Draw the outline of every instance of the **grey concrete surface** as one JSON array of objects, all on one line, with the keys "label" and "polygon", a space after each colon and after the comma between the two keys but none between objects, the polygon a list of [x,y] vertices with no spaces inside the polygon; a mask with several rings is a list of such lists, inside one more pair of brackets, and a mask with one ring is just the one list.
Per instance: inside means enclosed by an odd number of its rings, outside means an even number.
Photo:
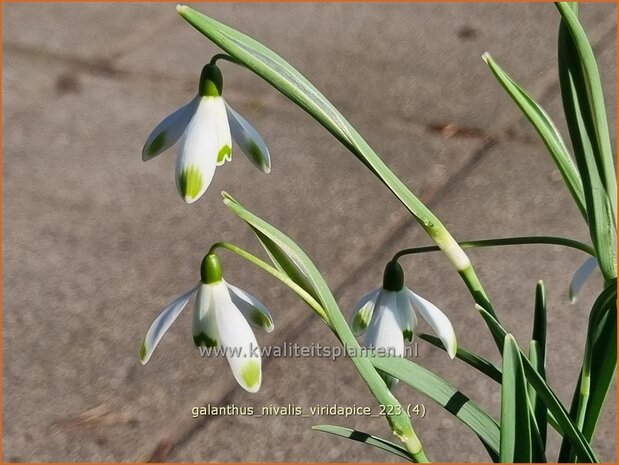
[{"label": "grey concrete surface", "polygon": [[[207,404],[240,406],[340,404],[375,405],[349,360],[265,359],[262,389],[252,396],[236,385],[224,359],[201,359],[190,343],[188,314],[180,316],[145,368],[136,355],[145,330],[165,303],[194,284],[202,254],[210,244],[223,238],[260,253],[252,234],[221,204],[218,192],[225,189],[296,240],[321,269],[346,313],[362,293],[378,285],[384,262],[399,248],[431,242],[388,191],[358,162],[309,117],[248,72],[224,63],[226,99],[256,124],[269,144],[274,168],[268,177],[259,173],[237,152],[232,163],[219,168],[204,199],[185,206],[175,192],[173,151],[145,164],[139,159],[143,141],[155,124],[194,94],[200,67],[217,49],[177,16],[172,4],[3,4],[3,461],[303,461],[385,461],[391,457],[370,448],[309,430],[314,423],[349,425],[388,438],[391,434],[381,418],[215,417],[192,419],[191,407]],[[265,42],[308,76],[341,109],[402,179],[435,210],[458,239],[525,234],[554,234],[586,240],[586,230],[547,153],[479,59],[488,50],[562,124],[555,66],[557,13],[552,5],[440,4],[229,4],[196,5],[199,9]],[[554,246],[471,251],[472,259],[506,325],[523,345],[528,341],[535,281],[545,279],[550,297],[548,379],[562,400],[569,402],[581,355],[588,309],[600,284],[592,280],[577,305],[570,306],[566,296],[567,283],[583,256]],[[440,254],[405,258],[407,283],[445,310],[453,321],[461,345],[500,360],[462,283]],[[227,279],[259,295],[275,316],[276,331],[257,335],[261,345],[337,343],[317,318],[281,285],[231,255],[223,255]],[[400,385],[396,392],[404,403],[424,403],[428,414],[414,423],[431,459],[438,461],[487,460],[473,433],[429,400]],[[417,362],[440,374],[498,417],[498,387],[420,340]],[[589,4],[582,6],[582,20],[598,55],[608,101],[616,102],[615,5]],[[608,403],[594,443],[601,459],[615,461],[616,407],[614,395]],[[611,104],[608,109],[614,134],[617,108]]]}]

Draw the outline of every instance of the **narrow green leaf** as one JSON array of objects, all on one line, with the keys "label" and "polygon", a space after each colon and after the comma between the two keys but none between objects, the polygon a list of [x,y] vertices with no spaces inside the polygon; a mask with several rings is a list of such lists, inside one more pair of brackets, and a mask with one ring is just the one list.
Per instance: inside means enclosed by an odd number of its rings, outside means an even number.
[{"label": "narrow green leaf", "polygon": [[[547,409],[544,403],[539,399],[535,390],[531,384],[527,382],[527,392],[529,400],[530,417],[532,438],[532,461],[536,463],[546,462],[545,451],[548,418]],[[529,345],[529,352],[528,357],[532,367],[538,372],[543,379],[545,379],[545,374],[544,367],[541,361],[542,356],[540,344],[536,341],[532,340]]]},{"label": "narrow green leaf", "polygon": [[324,432],[356,441],[367,444],[390,453],[406,460],[413,461],[409,453],[403,447],[381,438],[363,432],[348,428],[332,425],[317,425],[312,427],[313,430]]},{"label": "narrow green leaf", "polygon": [[[591,463],[598,462],[588,442],[574,424],[565,408],[545,381],[530,363],[526,357],[521,354],[522,363],[525,375],[528,381],[535,390],[537,394],[557,422],[561,429],[560,433],[567,437],[583,461]],[[480,306],[476,306],[480,313],[495,337],[505,337],[507,334],[506,330],[486,311]]]},{"label": "narrow green leaf", "polygon": [[500,429],[501,433],[500,450],[500,462],[505,463],[530,463],[532,459],[531,430],[529,411],[529,403],[526,386],[525,378],[520,357],[520,352],[516,342],[512,335],[506,334],[504,343],[502,371],[503,375],[501,395],[501,416]]},{"label": "narrow green leaf", "polygon": [[[493,364],[484,358],[472,352],[466,350],[459,346],[457,347],[456,357],[500,384],[502,379],[501,371]],[[446,350],[441,340],[434,336],[427,334],[419,334],[420,338],[443,350]]]},{"label": "narrow green leaf", "polygon": [[591,352],[592,357],[590,395],[583,424],[583,436],[589,440],[593,438],[599,417],[611,385],[617,366],[617,322],[616,299],[612,308],[600,322],[600,330],[598,338],[594,342]]},{"label": "narrow green leaf", "polygon": [[[546,377],[545,369],[546,359],[547,312],[546,301],[546,295],[543,282],[539,281],[536,287],[532,339],[529,348],[529,360],[531,364],[544,380]],[[529,397],[543,447],[545,448],[547,432],[547,409],[543,402],[540,402],[534,389],[529,384]]]},{"label": "narrow green leaf", "polygon": [[559,77],[564,110],[577,165],[581,175],[590,234],[603,275],[608,280],[616,277],[616,182],[601,87],[593,53],[574,12],[568,5],[557,4],[563,18],[559,30],[558,53]]},{"label": "narrow green leaf", "polygon": [[[571,404],[570,414],[582,431],[585,438],[590,441],[593,437],[597,423],[609,389],[616,370],[617,352],[616,338],[617,334],[616,306],[617,292],[616,280],[603,290],[596,300],[590,313],[583,362],[580,375]],[[562,444],[559,456],[559,461],[574,460],[574,454],[570,443],[564,440]]]},{"label": "narrow green leaf", "polygon": [[[284,254],[299,272],[303,274],[316,293],[317,299],[324,307],[332,330],[348,350],[352,350],[353,354],[350,358],[372,393],[379,403],[387,407],[394,407],[387,410],[386,418],[395,434],[404,442],[411,440],[416,442],[416,436],[412,428],[410,419],[402,409],[400,403],[393,395],[367,357],[360,355],[362,351],[356,339],[353,335],[326,282],[314,264],[300,247],[291,239],[276,228],[252,213],[224,191],[223,196],[225,205],[234,213],[243,220],[258,234],[268,239],[263,245],[276,244],[278,253]],[[420,443],[419,450],[410,452],[423,454]]]},{"label": "narrow green leaf", "polygon": [[583,217],[587,217],[582,183],[578,172],[570,156],[567,148],[557,128],[546,112],[499,66],[489,54],[485,53],[482,57],[496,78],[537,131],[552,157],[564,181]]},{"label": "narrow green leaf", "polygon": [[547,319],[546,294],[543,281],[539,280],[536,287],[533,325],[532,340],[536,340],[539,345],[542,366],[545,366],[546,351]]},{"label": "narrow green leaf", "polygon": [[[277,243],[261,232],[257,228],[252,228],[254,232],[275,266],[281,271],[286,274],[297,284],[313,297],[320,302],[315,285],[308,276],[301,265],[296,262],[292,253],[285,248],[285,245]],[[325,302],[321,302],[323,306]]]},{"label": "narrow green leaf", "polygon": [[[547,409],[545,405],[538,397],[534,388],[529,383],[528,388],[528,395],[534,420],[539,434],[539,438],[543,448],[545,448],[547,431],[547,424],[548,420]],[[531,365],[539,374],[545,380],[545,369],[542,360],[542,351],[538,341],[532,340],[529,345],[529,361]],[[539,462],[539,459],[534,458],[534,462]]]},{"label": "narrow green leaf", "polygon": [[576,66],[580,69],[584,86],[578,86],[574,89],[577,93],[577,101],[584,114],[591,118],[591,124],[587,124],[589,139],[594,148],[593,155],[599,171],[602,184],[612,203],[612,211],[616,213],[616,175],[613,160],[612,145],[607,120],[603,92],[599,72],[593,51],[585,32],[578,19],[577,12],[566,2],[557,2],[556,5],[561,15],[564,28],[571,40],[572,47],[566,48],[567,52],[577,52],[571,55],[570,60],[572,71]]},{"label": "narrow green leaf", "polygon": [[411,361],[400,357],[369,357],[373,365],[378,369],[400,380],[414,389],[427,396],[454,415],[470,428],[495,455],[493,459],[498,457],[500,433],[498,425],[492,417],[465,395],[439,376]]}]

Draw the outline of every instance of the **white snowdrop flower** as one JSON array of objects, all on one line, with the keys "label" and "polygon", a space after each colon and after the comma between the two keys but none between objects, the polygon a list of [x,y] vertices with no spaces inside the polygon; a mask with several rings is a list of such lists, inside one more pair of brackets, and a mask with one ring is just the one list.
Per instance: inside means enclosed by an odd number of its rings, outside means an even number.
[{"label": "white snowdrop flower", "polygon": [[171,114],[155,127],[147,139],[142,152],[142,160],[148,161],[170,148],[179,140],[176,170],[176,182],[179,193],[185,202],[192,203],[201,197],[211,182],[217,167],[232,159],[232,138],[255,166],[265,173],[269,173],[271,168],[270,155],[263,138],[250,123],[227,104],[222,96],[223,80],[221,72],[215,64],[208,64],[202,69],[198,94],[188,103]]},{"label": "white snowdrop flower", "polygon": [[209,253],[203,260],[201,270],[201,280],[199,284],[171,302],[152,323],[141,345],[140,358],[142,364],[146,364],[165,333],[194,295],[196,295],[193,317],[193,340],[196,346],[221,347],[220,354],[225,354],[233,374],[238,383],[246,390],[253,393],[259,390],[261,383],[261,357],[256,338],[250,325],[271,332],[274,328],[272,317],[266,308],[256,297],[228,283],[223,279],[219,258],[213,253]]},{"label": "white snowdrop flower", "polygon": [[[454,359],[457,349],[457,342],[455,333],[451,323],[444,313],[433,304],[404,286],[404,274],[400,265],[394,261],[390,261],[385,269],[382,287],[371,291],[362,297],[355,307],[351,322],[352,331],[357,337],[368,332],[363,343],[364,347],[378,349],[385,354],[403,356],[405,341],[412,342],[414,330],[417,325],[417,312],[423,317],[442,341],[450,358]],[[384,377],[390,388],[396,380],[390,377]]]}]

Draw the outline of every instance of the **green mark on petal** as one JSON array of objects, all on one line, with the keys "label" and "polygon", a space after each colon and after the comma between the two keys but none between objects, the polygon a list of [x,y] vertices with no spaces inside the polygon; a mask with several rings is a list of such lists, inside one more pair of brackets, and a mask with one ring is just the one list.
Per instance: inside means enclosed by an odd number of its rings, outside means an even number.
[{"label": "green mark on petal", "polygon": [[203,185],[201,173],[197,167],[192,165],[183,170],[180,175],[179,183],[181,194],[185,199],[193,199],[197,197],[201,190]]},{"label": "green mark on petal", "polygon": [[271,326],[271,320],[263,313],[257,310],[253,310],[250,315],[251,321],[257,325],[258,326],[263,328],[267,328]]},{"label": "green mark on petal", "polygon": [[240,375],[247,388],[251,389],[258,385],[260,382],[261,371],[260,362],[255,360],[249,360],[242,369]]},{"label": "green mark on petal", "polygon": [[407,329],[403,331],[403,335],[404,339],[405,340],[410,343],[411,341],[412,343],[413,336],[413,332],[409,329]]},{"label": "green mark on petal", "polygon": [[217,165],[222,165],[227,159],[227,161],[231,161],[232,157],[231,152],[232,154],[231,147],[228,145],[224,145],[220,150],[218,154],[217,161]]},{"label": "green mark on petal", "polygon": [[146,343],[144,339],[141,345],[139,355],[140,361],[144,361],[146,357],[147,351]]},{"label": "green mark on petal", "polygon": [[167,132],[164,130],[155,137],[149,146],[147,150],[147,155],[152,156],[158,152],[164,145],[166,141],[167,136]]},{"label": "green mark on petal", "polygon": [[250,141],[247,148],[250,156],[259,166],[264,166],[265,158],[259,146],[252,140],[253,141]]},{"label": "green mark on petal", "polygon": [[193,341],[196,346],[199,347],[203,345],[207,347],[215,347],[219,344],[218,343],[215,339],[210,338],[210,337],[203,333],[199,333],[201,334],[195,335],[193,337]]},{"label": "green mark on petal", "polygon": [[363,306],[355,315],[353,318],[352,325],[353,332],[357,335],[364,331],[369,325],[373,312],[374,302],[370,301]]}]

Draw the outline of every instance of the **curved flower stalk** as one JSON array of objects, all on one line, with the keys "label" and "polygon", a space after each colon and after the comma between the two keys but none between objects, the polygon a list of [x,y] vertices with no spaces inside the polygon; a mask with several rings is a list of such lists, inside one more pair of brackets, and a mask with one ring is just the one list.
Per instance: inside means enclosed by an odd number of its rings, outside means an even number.
[{"label": "curved flower stalk", "polygon": [[252,295],[226,282],[222,277],[221,267],[218,256],[211,252],[203,258],[200,283],[170,303],[152,323],[141,345],[140,358],[142,364],[146,364],[163,336],[194,295],[196,295],[192,329],[194,344],[198,347],[221,347],[227,359],[233,374],[238,383],[246,390],[253,393],[259,390],[261,383],[261,359],[255,335],[249,325],[271,332],[274,328],[272,317],[266,308]]},{"label": "curved flower stalk", "polygon": [[[440,338],[451,360],[455,357],[457,349],[457,340],[452,324],[445,314],[433,304],[404,286],[404,272],[397,261],[390,261],[385,268],[382,287],[371,291],[362,297],[355,307],[351,322],[352,331],[355,336],[359,336],[367,332],[363,345],[369,348],[385,351],[390,355],[403,356],[405,342],[412,342],[417,320],[416,312],[418,312]],[[385,381],[391,389],[398,381],[391,377],[386,377]]]},{"label": "curved flower stalk", "polygon": [[236,142],[252,163],[264,173],[269,173],[271,169],[270,154],[262,137],[250,123],[227,104],[222,96],[223,78],[220,70],[213,62],[203,67],[200,79],[198,94],[191,101],[168,116],[154,129],[148,137],[142,151],[142,161],[148,161],[170,148],[180,139],[176,169],[176,182],[179,193],[186,203],[193,203],[203,195],[212,180],[216,167],[232,160],[232,138]]}]

